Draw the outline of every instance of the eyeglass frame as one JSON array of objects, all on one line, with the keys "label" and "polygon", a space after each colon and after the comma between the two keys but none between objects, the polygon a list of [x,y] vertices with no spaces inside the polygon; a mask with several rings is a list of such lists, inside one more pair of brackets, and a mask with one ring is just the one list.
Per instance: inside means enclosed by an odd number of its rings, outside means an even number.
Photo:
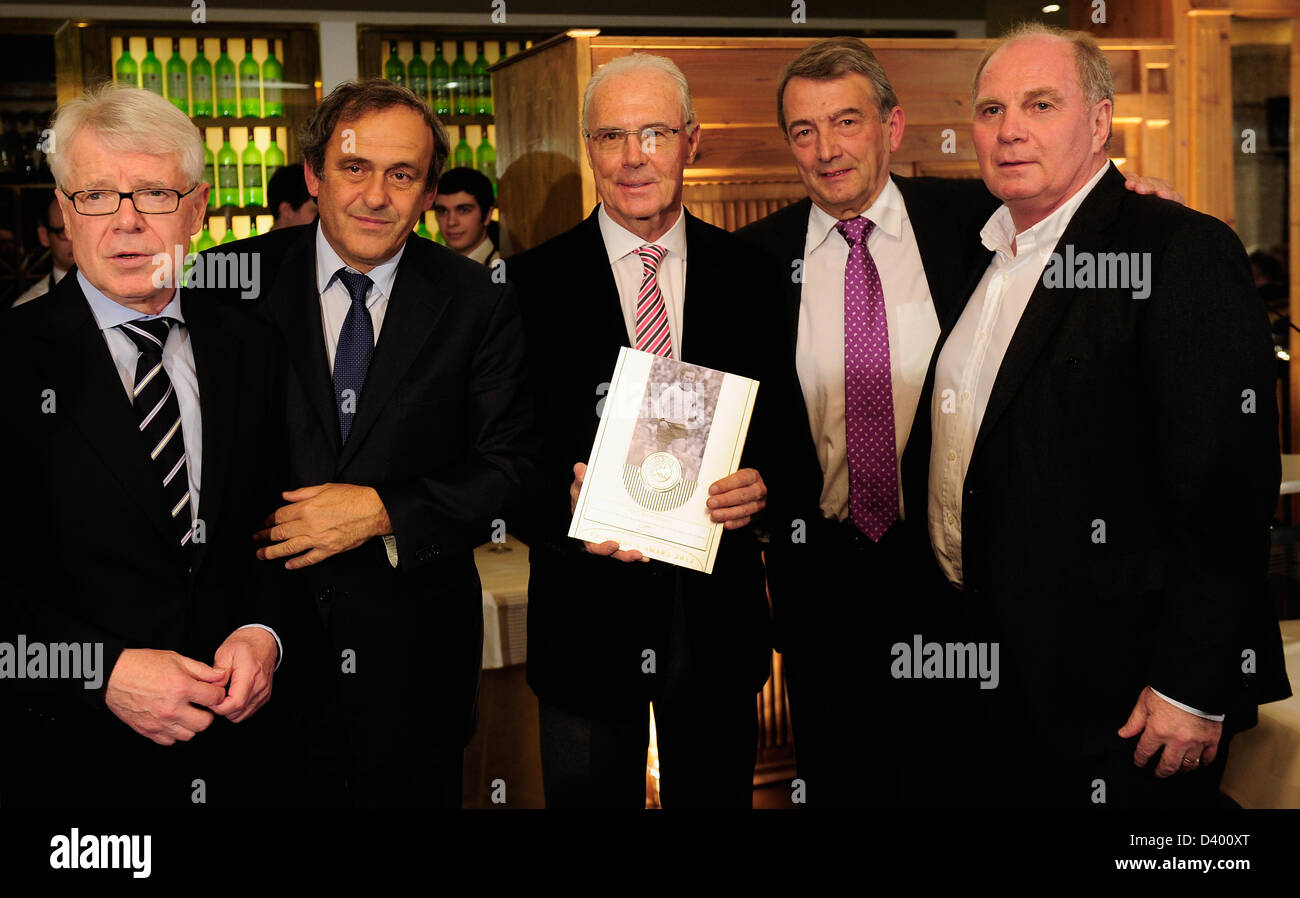
[{"label": "eyeglass frame", "polygon": [[[59,187],[59,191],[72,202],[74,210],[77,214],[89,217],[98,217],[117,214],[120,210],[121,203],[123,199],[129,198],[135,211],[142,215],[158,215],[173,214],[180,209],[180,200],[192,194],[202,182],[182,193],[174,188],[154,187],[148,187],[126,192],[117,191],[106,188],[92,188],[76,191],[71,194]],[[134,197],[136,193],[152,190],[164,190],[175,194],[177,203],[175,208],[167,212],[147,212],[141,209],[135,204]],[[84,212],[77,207],[75,197],[81,194],[91,192],[112,192],[118,194],[118,204],[111,212],[91,213]]]},{"label": "eyeglass frame", "polygon": [[646,125],[634,130],[628,129],[599,129],[595,133],[584,128],[583,134],[586,139],[593,140],[600,134],[619,134],[622,138],[620,148],[626,146],[627,137],[634,136],[642,140],[647,131],[665,131],[675,139],[682,131],[686,130],[692,125],[694,121],[687,121],[679,128],[661,127],[653,125]]}]

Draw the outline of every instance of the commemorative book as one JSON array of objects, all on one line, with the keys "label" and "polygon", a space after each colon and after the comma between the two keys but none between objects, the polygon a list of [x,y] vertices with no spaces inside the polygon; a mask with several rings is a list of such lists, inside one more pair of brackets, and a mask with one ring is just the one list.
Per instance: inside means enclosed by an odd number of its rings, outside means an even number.
[{"label": "commemorative book", "polygon": [[635,549],[652,559],[711,574],[724,526],[711,521],[707,504],[709,486],[738,469],[759,383],[755,380],[623,347],[600,413],[600,422],[568,536],[595,543],[616,540],[622,549]]}]

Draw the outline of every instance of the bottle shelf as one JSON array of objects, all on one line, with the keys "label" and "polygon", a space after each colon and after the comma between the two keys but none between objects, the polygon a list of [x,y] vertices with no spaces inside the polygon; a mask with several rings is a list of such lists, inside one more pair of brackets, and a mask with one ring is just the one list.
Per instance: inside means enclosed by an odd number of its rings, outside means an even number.
[{"label": "bottle shelf", "polygon": [[282,116],[268,117],[244,117],[190,116],[191,121],[199,128],[216,127],[282,127],[289,126],[286,118]]},{"label": "bottle shelf", "polygon": [[449,115],[445,116],[437,116],[444,125],[461,126],[476,125],[484,127],[495,124],[495,117],[492,115]]}]

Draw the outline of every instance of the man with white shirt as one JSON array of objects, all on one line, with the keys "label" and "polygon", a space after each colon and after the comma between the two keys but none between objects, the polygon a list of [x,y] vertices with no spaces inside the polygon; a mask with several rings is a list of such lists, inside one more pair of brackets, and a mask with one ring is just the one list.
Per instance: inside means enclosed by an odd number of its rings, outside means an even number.
[{"label": "man with white shirt", "polygon": [[1116,807],[1212,805],[1232,733],[1254,724],[1257,704],[1289,696],[1277,625],[1264,587],[1269,524],[1280,478],[1271,340],[1241,243],[1222,222],[1161,200],[1126,193],[1121,173],[1106,158],[1114,100],[1109,66],[1090,36],[1040,26],[1023,26],[986,53],[973,87],[973,136],[985,184],[1004,202],[980,232],[988,262],[960,316],[940,341],[913,439],[903,468],[907,500],[926,520],[934,557],[945,580],[937,602],[962,609],[970,640],[1000,647],[1000,685],[970,694],[981,732],[954,747],[960,766],[944,774],[969,801]]},{"label": "man with white shirt", "polygon": [[290,568],[290,579],[314,604],[321,629],[316,676],[304,685],[320,703],[310,748],[326,782],[334,759],[342,763],[346,802],[357,807],[460,807],[463,749],[474,731],[482,636],[481,587],[472,555],[531,477],[534,420],[524,384],[523,334],[512,287],[494,283],[488,269],[411,231],[434,197],[437,174],[449,153],[445,130],[426,104],[404,87],[375,80],[341,84],[315,109],[303,140],[304,174],[318,204],[319,221],[222,247],[222,251],[258,256],[262,278],[253,300],[272,322],[282,350],[287,479],[282,504],[256,534],[264,564]]},{"label": "man with white shirt", "polygon": [[495,204],[492,184],[485,174],[471,168],[459,167],[450,169],[439,178],[437,193],[433,206],[440,233],[448,247],[463,255],[491,268],[501,257],[489,234],[488,230]]},{"label": "man with white shirt", "polygon": [[64,224],[61,207],[56,195],[41,215],[37,228],[37,236],[41,244],[50,251],[51,271],[33,284],[13,302],[12,307],[20,306],[50,292],[74,265],[73,246]]},{"label": "man with white shirt", "polygon": [[[0,467],[10,508],[1,545],[6,582],[0,606],[0,643],[29,645],[27,680],[4,670],[6,759],[0,759],[0,801],[6,806],[178,807],[270,801],[254,784],[266,766],[252,740],[264,720],[231,730],[267,703],[282,650],[278,633],[286,610],[275,572],[256,569],[247,531],[274,507],[274,474],[263,443],[273,435],[271,334],[249,314],[223,306],[207,291],[180,287],[169,265],[203,220],[209,186],[203,182],[203,147],[199,133],[183,112],[146,90],[109,87],[60,106],[52,127],[60,151],[51,157],[60,210],[79,265],[46,298],[11,311],[0,358],[13,409]],[[82,649],[79,678],[28,665],[34,647],[53,654],[55,644]]]},{"label": "man with white shirt", "polygon": [[[664,807],[751,807],[756,744],[755,694],[767,679],[770,659],[769,620],[759,545],[749,523],[766,506],[769,483],[774,504],[788,494],[779,423],[796,417],[798,400],[788,345],[769,326],[780,300],[767,259],[734,237],[691,216],[681,203],[685,167],[693,161],[701,138],[685,76],[670,60],[644,53],[614,59],[593,73],[584,98],[583,133],[601,204],[578,226],[508,261],[510,279],[518,286],[528,335],[531,377],[547,436],[526,535],[530,548],[528,681],[539,697],[543,775],[548,807],[644,807],[650,701],[654,706]],[[697,365],[755,378],[761,382],[740,471],[709,486],[712,519],[726,527],[712,576],[649,560],[613,541],[598,545],[570,540],[567,530],[619,350],[626,346]]]}]

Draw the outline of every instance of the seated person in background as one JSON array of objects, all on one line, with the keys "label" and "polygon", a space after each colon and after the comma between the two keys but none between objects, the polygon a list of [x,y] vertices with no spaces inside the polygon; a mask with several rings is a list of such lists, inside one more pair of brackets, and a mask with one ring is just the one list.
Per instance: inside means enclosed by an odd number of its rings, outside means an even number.
[{"label": "seated person in background", "polygon": [[462,167],[447,170],[439,179],[434,207],[439,229],[448,247],[489,267],[502,257],[487,232],[494,205],[493,189],[490,180],[479,171]]},{"label": "seated person in background", "polygon": [[308,191],[301,165],[291,165],[278,168],[269,180],[267,197],[269,206],[274,218],[272,230],[310,223],[316,219],[318,212],[316,200]]}]

